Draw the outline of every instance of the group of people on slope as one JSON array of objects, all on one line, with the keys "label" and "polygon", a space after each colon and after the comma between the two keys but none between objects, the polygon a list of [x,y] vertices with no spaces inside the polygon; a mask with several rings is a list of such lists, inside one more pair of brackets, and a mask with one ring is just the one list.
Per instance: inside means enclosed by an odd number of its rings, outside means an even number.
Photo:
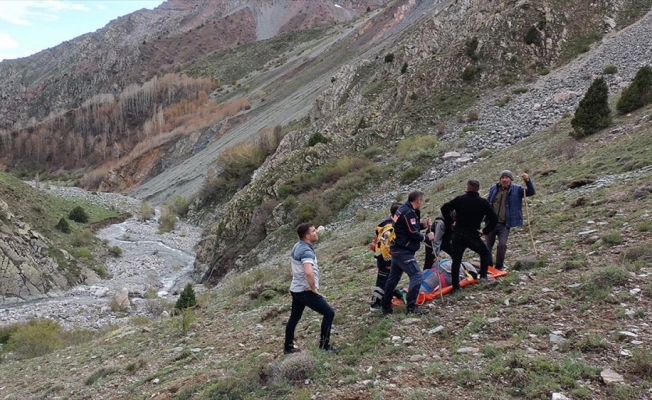
[{"label": "group of people on slope", "polygon": [[[422,224],[420,209],[424,201],[424,194],[417,190],[410,192],[405,204],[395,203],[390,206],[390,215],[378,225],[383,226],[392,222],[395,238],[390,249],[390,257],[377,256],[378,273],[372,295],[372,309],[381,308],[384,315],[393,313],[392,297],[404,271],[409,277],[408,293],[406,300],[406,314],[426,314],[428,309],[419,307],[416,302],[422,280],[422,272],[414,255],[425,242],[427,248],[424,269],[432,268],[441,258],[442,250],[452,257],[450,273],[453,290],[460,290],[460,268],[465,250],[470,249],[480,256],[479,278],[481,282],[489,282],[488,268],[492,263],[492,250],[497,238],[498,242],[495,268],[503,269],[510,228],[523,225],[522,208],[522,198],[535,195],[535,188],[527,173],[520,174],[526,187],[513,183],[514,175],[510,170],[500,172],[499,182],[490,188],[487,200],[479,196],[480,183],[476,180],[468,180],[466,187],[466,193],[456,197],[441,207],[441,214],[433,221],[429,218]],[[292,298],[291,315],[286,327],[284,349],[285,354],[301,351],[294,346],[294,332],[306,306],[323,315],[320,334],[320,348],[327,351],[338,352],[330,343],[331,326],[335,313],[324,297],[319,294],[319,268],[313,246],[318,241],[318,233],[313,224],[305,223],[296,228],[300,240],[292,248],[292,281],[290,288]],[[486,236],[484,242],[480,235]],[[484,220],[484,229],[480,227]]]}]

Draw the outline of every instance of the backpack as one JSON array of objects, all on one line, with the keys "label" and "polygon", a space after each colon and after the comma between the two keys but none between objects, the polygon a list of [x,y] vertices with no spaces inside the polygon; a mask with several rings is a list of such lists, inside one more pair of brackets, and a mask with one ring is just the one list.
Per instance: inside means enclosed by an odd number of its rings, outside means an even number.
[{"label": "backpack", "polygon": [[374,256],[377,257],[381,257],[387,261],[391,259],[390,248],[393,244],[396,237],[393,222],[390,222],[384,225],[376,227],[376,236],[373,243],[374,247],[373,249],[375,253]]}]

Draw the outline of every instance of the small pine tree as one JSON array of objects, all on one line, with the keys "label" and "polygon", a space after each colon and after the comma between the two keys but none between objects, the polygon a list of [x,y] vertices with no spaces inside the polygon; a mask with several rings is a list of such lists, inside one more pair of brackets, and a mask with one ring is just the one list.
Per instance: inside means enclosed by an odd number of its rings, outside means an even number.
[{"label": "small pine tree", "polygon": [[196,299],[194,290],[192,284],[188,283],[185,287],[177,301],[175,305],[175,309],[182,310],[196,306]]},{"label": "small pine tree", "polygon": [[530,45],[534,43],[534,44],[538,44],[539,40],[539,32],[535,25],[531,25],[526,34],[524,39],[526,44]]},{"label": "small pine tree", "polygon": [[652,68],[648,65],[647,65],[639,69],[634,79],[630,85],[622,91],[621,96],[618,101],[616,107],[619,114],[624,114],[633,111],[646,105],[652,103]]},{"label": "small pine tree", "polygon": [[68,218],[76,222],[81,223],[85,223],[89,221],[89,217],[85,210],[80,206],[76,206],[73,210],[70,211]]},{"label": "small pine tree", "polygon": [[574,129],[575,134],[572,134],[573,137],[580,137],[592,134],[610,125],[611,123],[611,114],[608,102],[608,87],[606,82],[602,76],[595,79],[580,102],[575,112],[574,118],[571,120],[571,124]]},{"label": "small pine tree", "polygon": [[61,217],[59,221],[55,227],[58,230],[64,233],[70,233],[71,231],[70,225],[69,224],[67,220],[63,217]]}]

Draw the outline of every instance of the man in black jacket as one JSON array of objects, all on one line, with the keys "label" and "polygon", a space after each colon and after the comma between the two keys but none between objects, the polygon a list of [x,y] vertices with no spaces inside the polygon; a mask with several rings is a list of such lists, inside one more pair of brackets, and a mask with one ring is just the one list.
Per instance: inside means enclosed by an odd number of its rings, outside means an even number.
[{"label": "man in black jacket", "polygon": [[429,310],[417,307],[416,302],[422,281],[422,271],[415,258],[415,253],[419,250],[421,242],[434,240],[434,235],[431,231],[426,235],[419,232],[432,224],[429,218],[423,225],[420,221],[420,208],[423,202],[423,195],[421,191],[415,190],[409,194],[408,201],[399,208],[394,215],[394,230],[396,237],[391,248],[391,255],[392,263],[382,299],[382,309],[384,316],[393,312],[391,302],[394,292],[403,272],[407,273],[409,281],[406,309],[406,313],[426,314]]},{"label": "man in black jacket", "polygon": [[479,196],[480,183],[476,180],[468,180],[466,194],[457,197],[442,206],[441,210],[443,217],[451,219],[447,222],[452,223],[451,212],[456,211],[456,219],[452,239],[452,282],[453,290],[459,290],[459,271],[464,251],[468,248],[477,253],[480,257],[481,262],[480,275],[480,281],[488,282],[488,268],[492,263],[491,253],[485,244],[481,239],[479,230],[484,219],[485,226],[481,233],[486,235],[494,230],[497,223],[497,216],[488,201]]}]

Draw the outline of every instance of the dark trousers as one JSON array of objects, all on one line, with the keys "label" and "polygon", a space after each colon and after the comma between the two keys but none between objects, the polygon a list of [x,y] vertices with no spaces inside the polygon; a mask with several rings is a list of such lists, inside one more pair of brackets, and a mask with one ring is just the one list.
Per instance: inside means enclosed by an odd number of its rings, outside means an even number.
[{"label": "dark trousers", "polygon": [[320,348],[328,348],[330,344],[330,336],[332,323],[335,315],[334,311],[323,296],[318,295],[311,291],[306,291],[302,292],[290,292],[292,297],[291,314],[286,326],[285,341],[284,345],[286,350],[291,349],[294,345],[294,335],[296,327],[303,314],[305,307],[307,307],[322,315],[323,315],[320,338]]},{"label": "dark trousers", "polygon": [[392,262],[382,301],[382,306],[383,310],[391,310],[392,307],[391,302],[394,291],[404,271],[409,276],[409,285],[406,305],[408,310],[414,309],[416,305],[416,301],[421,287],[422,279],[422,272],[415,258],[414,253],[406,250],[400,250],[396,251],[392,251]]},{"label": "dark trousers", "polygon": [[505,223],[498,223],[495,229],[490,233],[486,236],[485,241],[486,245],[490,252],[493,252],[493,248],[496,238],[498,238],[498,243],[496,255],[496,260],[495,267],[499,269],[504,269],[504,261],[507,248],[507,243],[510,231],[510,227],[507,227]]},{"label": "dark trousers", "polygon": [[[425,249],[426,254],[425,255],[424,267],[423,268],[424,270],[432,268],[435,260],[435,256],[433,253],[433,248],[430,246],[426,246]],[[452,243],[449,241],[442,241],[441,246],[441,250],[442,250],[452,257]]]},{"label": "dark trousers", "polygon": [[454,289],[460,289],[459,282],[460,278],[459,275],[460,267],[464,253],[467,248],[477,253],[480,257],[481,265],[479,277],[487,277],[488,268],[492,263],[492,258],[491,253],[485,244],[481,239],[479,235],[474,235],[457,232],[453,232],[452,241],[453,252],[452,257],[452,264],[451,271],[452,285]]},{"label": "dark trousers", "polygon": [[386,260],[381,257],[376,257],[378,273],[377,271],[375,286],[372,294],[371,303],[380,304],[384,295],[384,291],[391,266],[391,260]]}]

